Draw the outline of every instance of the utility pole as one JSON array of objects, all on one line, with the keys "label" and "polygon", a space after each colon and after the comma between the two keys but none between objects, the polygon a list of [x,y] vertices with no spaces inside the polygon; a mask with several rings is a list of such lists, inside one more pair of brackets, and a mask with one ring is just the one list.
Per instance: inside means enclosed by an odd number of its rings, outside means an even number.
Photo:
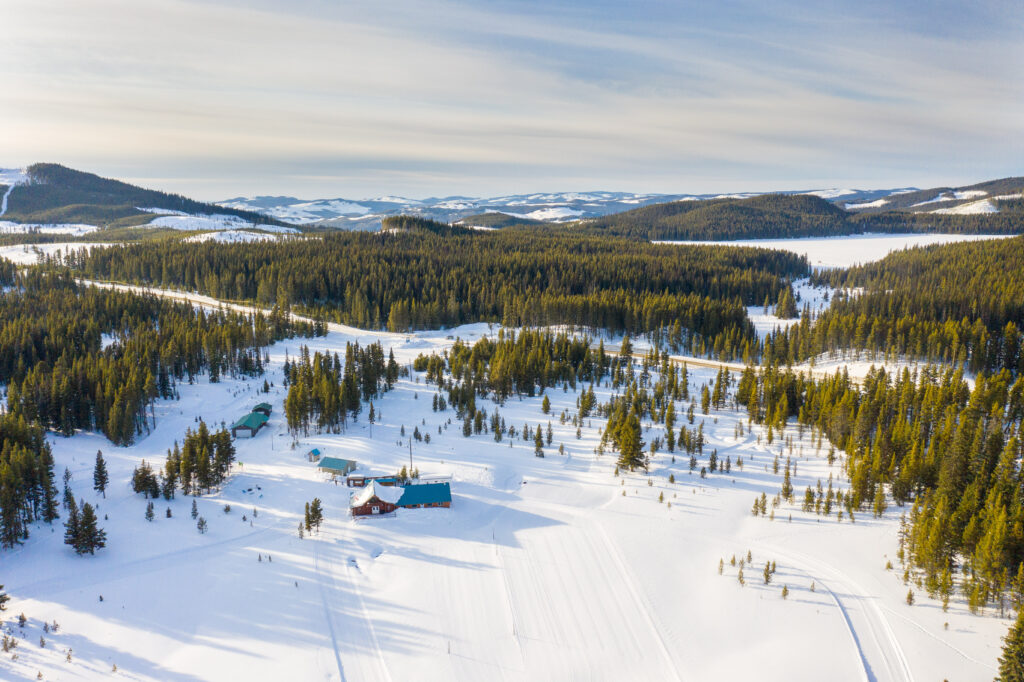
[{"label": "utility pole", "polygon": [[412,439],[410,436],[409,441],[409,452],[410,460],[409,469],[409,473],[410,479],[412,476],[413,463],[412,452]]}]

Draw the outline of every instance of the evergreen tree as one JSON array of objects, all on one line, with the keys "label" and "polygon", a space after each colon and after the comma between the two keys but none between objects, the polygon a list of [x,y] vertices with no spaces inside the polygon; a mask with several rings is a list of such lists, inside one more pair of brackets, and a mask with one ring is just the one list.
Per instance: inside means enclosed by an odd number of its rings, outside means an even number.
[{"label": "evergreen tree", "polygon": [[109,478],[102,452],[98,450],[96,456],[93,475],[94,490],[101,493],[105,499],[105,491],[109,481]]},{"label": "evergreen tree", "polygon": [[320,527],[324,520],[324,513],[322,504],[319,498],[314,498],[308,507],[309,521],[309,527],[319,531]]},{"label": "evergreen tree", "polygon": [[1004,646],[999,661],[998,682],[1024,682],[1024,609],[1018,611],[1017,617],[1004,640]]},{"label": "evergreen tree", "polygon": [[78,508],[74,501],[74,497],[71,497],[71,503],[68,512],[68,517],[65,526],[64,543],[77,550],[80,530],[80,517]]},{"label": "evergreen tree", "polygon": [[620,455],[618,462],[619,467],[632,471],[645,465],[643,454],[644,443],[641,439],[641,431],[640,422],[635,412],[630,412],[622,424],[618,432],[618,436]]},{"label": "evergreen tree", "polygon": [[785,286],[780,290],[775,312],[776,317],[783,319],[789,319],[797,317],[797,310],[792,290],[790,286]]},{"label": "evergreen tree", "polygon": [[105,547],[106,537],[105,531],[98,527],[95,512],[91,504],[85,503],[82,507],[78,527],[77,539],[75,545],[76,552],[80,554],[88,553],[93,555],[96,549]]}]

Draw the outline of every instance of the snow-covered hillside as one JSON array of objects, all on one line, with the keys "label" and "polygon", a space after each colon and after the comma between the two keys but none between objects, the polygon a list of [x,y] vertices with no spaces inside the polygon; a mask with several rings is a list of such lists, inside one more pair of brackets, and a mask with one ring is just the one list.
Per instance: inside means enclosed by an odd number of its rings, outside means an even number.
[{"label": "snow-covered hillside", "polygon": [[[755,496],[777,494],[783,477],[772,468],[777,454],[797,463],[796,490],[823,480],[844,488],[840,461],[833,465],[795,425],[770,445],[759,428],[736,435],[746,412],[729,409],[694,416],[708,438],[697,468],[661,450],[647,473],[615,475],[614,454],[596,455],[603,419],[590,416],[577,428],[558,415],[576,413],[576,390],[548,389],[552,414],[542,414],[540,396],[476,404],[514,424],[552,425],[553,441],[540,459],[530,441],[495,441],[490,433],[464,437],[452,410],[432,411],[433,388],[415,371],[375,404],[375,424],[364,414],[342,434],[312,434],[293,445],[283,425],[282,364],[306,343],[314,350],[344,353],[346,341],[381,341],[404,366],[420,353],[444,350],[457,337],[472,340],[497,331],[482,323],[445,332],[386,334],[333,327],[327,338],[281,342],[270,349],[269,395],[260,392],[263,379],[180,384],[181,400],[158,404],[155,430],[130,448],[117,448],[95,434],[51,438],[58,474],[69,468],[74,495],[97,504],[109,545],[95,556],[77,557],[63,544],[60,529],[37,524],[23,547],[0,554],[3,582],[12,599],[2,628],[19,641],[16,660],[0,656],[0,678],[89,679],[116,674],[140,680],[256,679],[414,680],[547,679],[646,679],[883,680],[992,678],[1006,620],[970,615],[963,603],[953,603],[948,613],[922,593],[913,607],[905,604],[906,584],[884,565],[895,558],[900,509],[892,506],[882,518],[825,519],[784,502],[773,510],[773,520],[749,513]],[[192,498],[156,501],[156,519],[145,521],[146,500],[130,491],[130,473],[143,459],[160,467],[168,449],[202,418],[212,426],[228,425],[264,399],[274,406],[269,427],[251,440],[236,440],[238,463],[223,490],[194,500],[210,531],[200,535],[190,514]],[[347,514],[348,488],[327,482],[303,455],[314,446],[326,455],[354,459],[370,472],[393,473],[410,461],[409,435],[416,426],[431,442],[412,441],[412,463],[421,473],[452,475],[452,509],[402,510],[392,517],[353,521]],[[300,540],[296,529],[306,501],[323,499],[327,520],[320,534]],[[102,450],[112,477],[106,500],[91,490],[95,451]],[[713,449],[732,471],[699,477]],[[690,391],[712,380],[715,370],[693,367]],[[746,562],[746,586],[740,586],[731,557]],[[778,565],[770,585],[760,578],[765,561]],[[609,398],[611,387],[594,386],[599,402]],[[660,427],[646,428],[645,441],[660,435]]]}]

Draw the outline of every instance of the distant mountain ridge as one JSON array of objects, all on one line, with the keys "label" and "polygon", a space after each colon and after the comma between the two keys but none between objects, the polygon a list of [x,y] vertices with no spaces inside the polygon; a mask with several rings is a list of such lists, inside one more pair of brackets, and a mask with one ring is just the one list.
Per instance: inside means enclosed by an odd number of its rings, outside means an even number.
[{"label": "distant mountain ridge", "polygon": [[[710,194],[672,194],[596,191],[519,194],[484,198],[461,196],[432,197],[418,200],[399,197],[381,197],[360,200],[343,198],[308,200],[285,196],[234,197],[217,203],[225,208],[261,212],[276,219],[294,224],[313,224],[318,226],[351,229],[378,229],[384,217],[396,215],[409,215],[447,222],[459,222],[469,217],[490,213],[500,213],[527,223],[534,221],[551,222],[567,222],[601,217],[649,205],[685,201],[750,198],[764,193]],[[916,187],[896,190],[823,189],[819,190],[782,192],[787,195],[810,195],[849,202],[869,201],[901,191],[916,191]]]},{"label": "distant mountain ridge", "polygon": [[11,234],[30,232],[79,235],[102,230],[105,238],[137,239],[158,231],[287,233],[339,229],[377,230],[389,217],[404,216],[481,229],[570,224],[576,229],[597,230],[643,239],[727,240],[736,238],[838,235],[865,232],[927,232],[1024,233],[1024,177],[1003,178],[961,187],[910,188],[864,190],[832,188],[772,193],[698,194],[672,194],[601,191],[517,194],[483,198],[456,195],[415,199],[389,195],[359,200],[339,198],[308,201],[290,196],[235,197],[213,205],[175,194],[144,188],[51,163],[37,163],[23,170],[0,170],[0,232]]}]

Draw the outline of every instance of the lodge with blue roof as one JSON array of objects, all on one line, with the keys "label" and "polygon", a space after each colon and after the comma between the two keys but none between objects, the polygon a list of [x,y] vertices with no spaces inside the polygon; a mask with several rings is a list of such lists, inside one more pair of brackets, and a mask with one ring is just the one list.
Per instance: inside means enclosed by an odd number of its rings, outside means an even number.
[{"label": "lodge with blue roof", "polygon": [[350,497],[350,510],[353,517],[387,514],[401,508],[413,509],[420,508],[450,508],[452,499],[449,482],[413,484],[404,487],[383,485],[378,481],[374,480]]}]

